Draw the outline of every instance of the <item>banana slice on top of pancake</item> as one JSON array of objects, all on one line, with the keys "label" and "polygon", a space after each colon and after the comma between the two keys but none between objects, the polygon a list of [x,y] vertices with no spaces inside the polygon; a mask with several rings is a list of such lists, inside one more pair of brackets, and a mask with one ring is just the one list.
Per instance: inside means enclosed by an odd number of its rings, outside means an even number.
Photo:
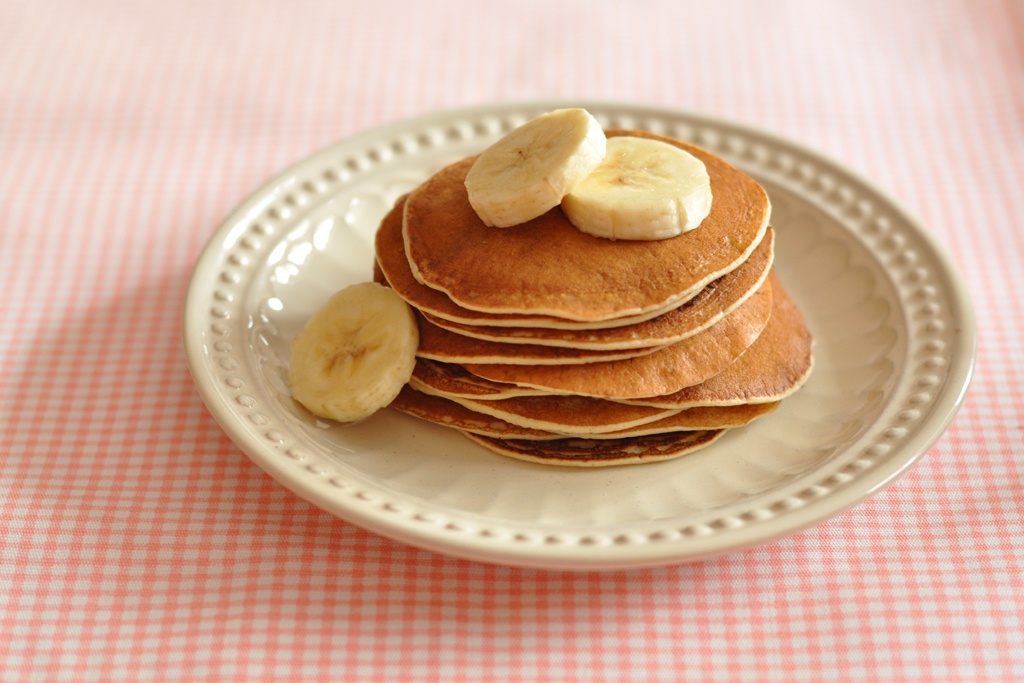
[{"label": "banana slice on top of pancake", "polygon": [[712,194],[709,174],[703,162],[689,152],[659,140],[629,136],[608,139],[605,157],[601,164],[563,198],[561,206],[568,220],[583,232],[604,238],[634,240],[659,240],[676,236],[698,227],[711,210]]},{"label": "banana slice on top of pancake", "polygon": [[470,204],[487,226],[508,227],[524,223],[545,213],[560,204],[562,198],[599,165],[605,156],[606,138],[598,121],[584,109],[557,109],[539,116],[516,128],[484,151],[474,162],[465,179]]},{"label": "banana slice on top of pancake", "polygon": [[474,162],[464,181],[470,205],[486,226],[507,227],[523,224],[560,205],[570,223],[586,234],[609,239],[660,240],[676,236],[697,228],[710,211],[712,199],[710,176],[702,161],[685,150],[658,140],[634,136],[607,139],[597,120],[583,108],[567,108],[545,113],[516,128],[485,150]]}]

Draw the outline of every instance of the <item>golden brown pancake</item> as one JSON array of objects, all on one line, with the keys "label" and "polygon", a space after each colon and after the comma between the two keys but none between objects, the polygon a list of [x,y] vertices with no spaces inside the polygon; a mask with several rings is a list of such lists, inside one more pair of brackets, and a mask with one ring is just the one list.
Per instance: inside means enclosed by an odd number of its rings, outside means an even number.
[{"label": "golden brown pancake", "polygon": [[694,297],[677,308],[644,322],[596,330],[575,330],[521,327],[490,327],[455,323],[424,312],[424,317],[437,326],[465,336],[491,341],[565,347],[575,349],[630,349],[669,345],[705,330],[736,308],[755,292],[767,276],[773,261],[774,232],[770,227],[765,236],[747,261],[734,270],[709,284]]},{"label": "golden brown pancake", "polygon": [[646,416],[626,422],[629,414],[621,408],[628,404],[586,397],[556,396],[522,397],[490,401],[459,399],[453,401],[473,411],[501,419],[519,426],[550,431],[562,435],[585,436],[589,438],[603,438],[611,434],[623,436],[644,432],[651,433],[727,428],[745,425],[755,418],[774,410],[778,403],[755,404],[721,407],[702,407],[673,411],[663,411],[662,416],[655,419]]},{"label": "golden brown pancake", "polygon": [[455,399],[451,401],[483,416],[490,416],[521,427],[566,435],[587,436],[626,429],[650,423],[681,411],[677,409],[662,409],[578,396],[562,396],[558,397],[524,397],[487,401],[474,401],[467,399]]},{"label": "golden brown pancake", "polygon": [[571,438],[567,439],[543,440],[497,439],[466,432],[469,438],[500,454],[518,459],[549,465],[593,467],[646,463],[676,458],[711,444],[728,430],[710,430],[706,431],[689,431],[605,440]]},{"label": "golden brown pancake", "polygon": [[433,423],[461,430],[499,438],[523,438],[534,439],[549,438],[552,432],[518,426],[498,418],[477,412],[446,398],[418,391],[411,385],[406,385],[389,406],[398,410]]},{"label": "golden brown pancake", "polygon": [[452,398],[498,399],[519,396],[553,395],[552,392],[530,387],[523,387],[513,384],[495,382],[474,375],[460,365],[438,362],[418,357],[410,383],[412,387],[422,392]]},{"label": "golden brown pancake", "polygon": [[675,304],[667,305],[664,310],[653,310],[637,316],[628,316],[605,321],[575,321],[544,315],[491,313],[463,308],[450,299],[444,292],[426,286],[417,281],[412,272],[406,255],[402,231],[402,219],[405,201],[404,197],[399,199],[382,221],[375,238],[375,250],[376,254],[375,275],[377,282],[390,286],[413,307],[432,316],[451,322],[477,326],[570,329],[594,329],[631,324],[648,320],[677,307]]},{"label": "golden brown pancake", "polygon": [[[496,438],[539,439],[564,438],[573,434],[542,429],[508,421],[494,415],[478,412],[468,405],[417,391],[407,385],[391,405],[397,409],[437,424]],[[656,420],[621,429],[589,435],[592,439],[610,439],[670,432],[732,428],[745,425],[757,418],[771,412],[777,407],[777,403],[758,404],[713,408],[696,408],[678,411]],[[561,410],[561,406],[555,405],[556,410]],[[556,401],[559,397],[548,397]]]},{"label": "golden brown pancake", "polygon": [[727,405],[778,401],[793,393],[805,382],[811,371],[813,363],[813,338],[802,315],[774,272],[769,278],[773,289],[773,312],[763,332],[744,354],[722,372],[697,385],[685,388],[670,395],[632,400],[627,402],[666,408],[702,405]]},{"label": "golden brown pancake", "polygon": [[417,357],[452,363],[469,364],[502,364],[525,365],[578,364],[624,359],[651,353],[668,345],[637,348],[614,349],[577,349],[529,344],[515,344],[477,339],[452,332],[436,325],[417,312],[417,319],[420,336]]},{"label": "golden brown pancake", "polygon": [[466,369],[478,376],[495,381],[543,389],[556,393],[616,399],[630,399],[671,394],[685,387],[700,383],[721,372],[740,356],[756,339],[767,324],[772,306],[771,277],[751,297],[729,315],[701,333],[649,354],[622,360],[590,363],[581,365],[554,365],[532,366],[486,364],[465,364]]},{"label": "golden brown pancake", "polygon": [[[470,206],[463,180],[475,158],[468,158],[444,168],[411,193],[405,203],[403,225],[405,251],[415,278],[423,284],[444,292],[462,308],[505,314],[540,314],[582,321],[599,321],[640,314],[687,301],[713,281],[746,261],[766,231],[770,209],[767,194],[757,182],[721,159],[693,145],[649,133],[631,132],[627,134],[663,140],[695,155],[706,164],[714,197],[709,215],[698,228],[670,239],[647,241],[612,240],[591,236],[573,227],[558,207],[522,225],[502,229],[486,226]],[[609,135],[626,134],[616,130]]]}]

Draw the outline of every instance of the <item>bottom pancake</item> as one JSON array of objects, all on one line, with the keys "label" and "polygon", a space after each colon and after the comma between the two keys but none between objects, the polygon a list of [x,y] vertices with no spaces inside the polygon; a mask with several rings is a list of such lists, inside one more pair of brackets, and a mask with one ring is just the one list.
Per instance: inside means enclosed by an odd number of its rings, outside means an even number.
[{"label": "bottom pancake", "polygon": [[518,459],[549,465],[580,467],[598,467],[636,464],[660,461],[676,458],[709,445],[728,430],[713,430],[676,432],[618,439],[598,440],[574,438],[541,441],[493,438],[466,432],[468,437],[496,453]]}]

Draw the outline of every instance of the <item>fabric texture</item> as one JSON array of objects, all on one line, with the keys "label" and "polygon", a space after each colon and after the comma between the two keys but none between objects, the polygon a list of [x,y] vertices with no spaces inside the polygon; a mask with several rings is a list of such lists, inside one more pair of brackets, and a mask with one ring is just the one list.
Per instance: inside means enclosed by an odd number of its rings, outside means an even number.
[{"label": "fabric texture", "polygon": [[[633,2],[373,2],[0,0],[0,291],[5,295],[0,340],[0,680],[356,680],[360,681],[933,680],[1024,680],[1024,272],[1024,77],[1024,3],[1008,0]],[[231,209],[274,173],[337,140],[406,117],[465,105],[546,98],[610,100],[671,107],[723,117],[798,141],[851,167],[899,200],[946,246],[971,291],[980,330],[976,372],[965,405],[932,450],[896,483],[837,517],[785,539],[693,564],[618,572],[552,572],[487,565],[441,556],[377,536],[325,513],[274,482],[233,445],[203,404],[186,367],[181,338],[182,302],[191,268],[209,237]]]}]

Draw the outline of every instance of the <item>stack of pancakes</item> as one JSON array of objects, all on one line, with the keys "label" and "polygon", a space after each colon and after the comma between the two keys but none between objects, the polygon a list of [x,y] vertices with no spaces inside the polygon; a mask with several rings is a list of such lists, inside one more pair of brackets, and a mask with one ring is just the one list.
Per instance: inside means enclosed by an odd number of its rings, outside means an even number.
[{"label": "stack of pancakes", "polygon": [[609,136],[627,134],[664,140],[703,160],[710,177],[713,196],[711,212],[697,229],[663,241],[616,241],[587,235],[571,225],[558,207],[524,224],[505,229],[485,226],[469,204],[464,179],[475,158],[454,162],[399,201],[381,223],[376,238],[376,281],[391,287],[416,310],[420,332],[418,360],[412,379],[391,406],[415,416],[459,430],[487,448],[515,458],[560,465],[612,465],[670,459],[709,444],[725,433],[770,412],[805,381],[812,365],[812,339],[804,321],[772,269],[774,234],[769,224],[770,204],[765,190],[751,178],[707,151],[673,139],[637,131],[608,131]]}]

